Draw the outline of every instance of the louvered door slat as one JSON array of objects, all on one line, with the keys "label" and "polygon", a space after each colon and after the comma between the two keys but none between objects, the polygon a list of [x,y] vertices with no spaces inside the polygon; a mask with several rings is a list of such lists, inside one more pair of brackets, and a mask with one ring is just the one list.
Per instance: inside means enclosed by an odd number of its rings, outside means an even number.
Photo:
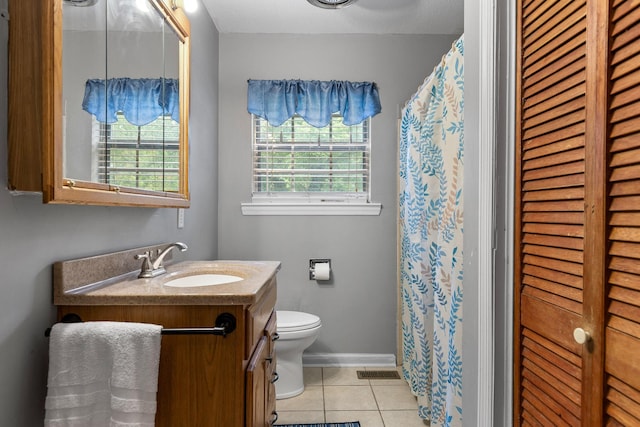
[{"label": "louvered door slat", "polygon": [[550,201],[548,202],[531,202],[523,204],[523,212],[553,212],[557,211],[562,212],[581,212],[584,207],[582,202],[576,201]]},{"label": "louvered door slat", "polygon": [[632,388],[620,381],[614,378],[609,378],[607,383],[610,389],[620,394],[621,400],[625,400],[628,404],[623,406],[627,411],[627,412],[635,417],[640,421],[640,394],[637,390]]},{"label": "louvered door slat", "polygon": [[[616,182],[611,185],[611,191],[609,191],[609,196],[614,197],[612,205],[621,206],[629,206],[629,208],[611,209],[613,211],[623,211],[631,209],[634,206],[639,206],[638,201],[640,198],[631,195],[636,193],[640,181],[625,181],[621,182]],[[631,216],[634,212],[627,212]]]},{"label": "louvered door slat", "polygon": [[525,223],[523,229],[524,233],[529,234],[544,234],[569,237],[584,237],[584,226],[579,226],[560,224],[551,224],[529,223]]},{"label": "louvered door slat", "polygon": [[542,158],[555,155],[561,153],[566,154],[571,153],[570,157],[563,159],[562,163],[578,160],[584,158],[584,139],[580,135],[575,137],[544,145],[538,148],[529,147],[523,157],[525,161],[542,157]]},{"label": "louvered door slat", "polygon": [[[566,151],[553,152],[556,147],[548,147],[547,154],[543,154],[535,153],[528,156],[530,160],[524,159],[523,169],[532,176],[523,178],[527,181],[537,179],[538,177],[559,176],[571,174],[578,172],[584,172],[584,148],[579,148]],[[555,169],[549,169],[550,166],[562,166],[563,169],[553,168]],[[545,173],[537,174],[534,172],[541,169]],[[566,172],[564,168],[566,168],[570,171]],[[555,146],[557,144],[548,144]],[[535,150],[539,152],[544,150]]]},{"label": "louvered door slat", "polygon": [[563,412],[556,405],[550,404],[549,399],[540,399],[538,395],[533,392],[525,388],[523,395],[524,399],[536,410],[536,412],[544,417],[543,419],[551,425],[558,427],[562,427],[569,426],[569,424],[561,418],[556,411]]},{"label": "louvered door slat", "polygon": [[584,173],[578,173],[576,174],[562,176],[554,178],[540,179],[525,182],[523,186],[525,191],[532,191],[555,189],[559,188],[580,187],[584,187]]},{"label": "louvered door slat", "polygon": [[525,121],[523,124],[523,128],[525,129],[524,136],[525,139],[530,139],[554,132],[560,131],[568,126],[580,123],[584,123],[585,117],[585,113],[584,109],[579,109],[570,112],[567,114],[560,117],[556,116],[551,120],[535,126],[529,126]]},{"label": "louvered door slat", "polygon": [[609,251],[610,255],[623,256],[636,259],[640,258],[640,244],[621,242],[613,242],[610,247]]},{"label": "louvered door slat", "polygon": [[522,85],[523,91],[522,100],[525,102],[545,90],[544,100],[550,93],[546,90],[552,87],[557,87],[567,81],[571,84],[575,82],[575,78],[583,81],[586,77],[584,73],[584,64],[581,62],[584,58],[585,50],[578,46],[577,48],[569,52],[557,61],[548,64],[543,68],[523,78]]},{"label": "louvered door slat", "polygon": [[[610,135],[611,138],[615,138],[633,134],[636,129],[640,126],[640,118],[636,117],[617,123],[613,123],[611,128]],[[638,81],[633,82],[632,86],[640,85],[640,72],[638,72]],[[611,112],[613,116],[616,112]]]},{"label": "louvered door slat", "polygon": [[581,83],[584,83],[585,75],[581,71],[564,79],[559,80],[552,86],[546,86],[537,91],[529,96],[525,95],[526,97],[523,101],[525,109],[525,114],[524,118],[527,119],[537,114],[542,111],[547,111],[571,100],[584,96],[584,88]]},{"label": "louvered door slat", "polygon": [[[575,1],[569,0],[562,0],[555,3],[553,7],[546,13],[541,16],[539,21],[543,24],[533,30],[533,26],[531,26],[532,32],[525,31],[525,56],[527,56],[527,52],[539,52],[542,54],[548,53],[547,47],[553,40],[557,40],[558,43],[562,43],[566,40],[571,38],[581,29],[577,28],[567,31],[567,23],[571,26],[585,19],[586,15],[586,9],[585,5]],[[564,25],[557,25],[562,22]]]},{"label": "louvered door slat", "polygon": [[[562,295],[562,297],[574,302],[581,303],[582,301],[582,294],[581,289],[573,289],[558,283],[533,276],[525,275],[522,282],[528,286],[528,287],[538,289],[545,292],[552,293],[556,295]],[[572,305],[570,309],[575,312],[581,307]]]},{"label": "louvered door slat", "polygon": [[610,118],[611,123],[618,123],[637,118],[640,113],[639,109],[640,107],[640,103],[636,102],[637,103],[630,103],[622,107],[614,109]]},{"label": "louvered door slat", "polygon": [[619,406],[612,403],[608,403],[606,411],[611,418],[611,423],[606,425],[627,427],[640,425],[640,420],[632,416],[627,412],[625,411]]},{"label": "louvered door slat", "polygon": [[[617,138],[613,141],[610,141],[609,150],[610,153],[616,153],[622,151],[630,150],[631,149],[640,147],[640,138],[637,138],[637,136],[632,135],[628,137]],[[611,105],[613,108],[614,106],[612,103]],[[630,94],[633,95],[633,93]]]},{"label": "louvered door slat", "polygon": [[[610,216],[610,225],[615,226],[632,226],[636,227],[640,226],[640,213],[636,212],[613,212]],[[636,249],[635,252],[640,251],[640,249]],[[633,256],[633,253],[628,255],[629,256]]]},{"label": "louvered door slat", "polygon": [[564,10],[566,15],[566,12],[567,5],[569,5],[571,0],[563,0],[555,2],[550,2],[542,4],[536,4],[535,10],[533,10],[526,15],[528,19],[523,31],[525,41],[523,46],[526,46],[539,39],[540,35],[536,35],[533,33],[544,34],[544,31],[540,31],[541,28],[549,27],[549,22],[556,16]]},{"label": "louvered door slat", "polygon": [[529,233],[523,237],[522,244],[533,244],[542,245],[550,247],[573,249],[583,251],[583,239],[579,238],[563,237]]},{"label": "louvered door slat", "polygon": [[525,50],[524,55],[524,64],[527,68],[526,77],[539,71],[547,65],[545,64],[558,60],[563,56],[586,43],[586,38],[582,32],[582,28],[585,24],[584,19],[568,28],[555,39],[549,40],[547,44],[543,45],[540,49],[533,49]]},{"label": "louvered door slat", "polygon": [[634,425],[640,425],[640,415],[637,410],[638,402],[631,399],[626,395],[615,389],[616,388],[610,387],[607,394],[607,399],[611,402],[616,402],[616,406],[617,406],[626,413],[628,417],[633,417],[634,421]]},{"label": "louvered door slat", "polygon": [[[564,410],[564,408],[572,406],[577,409],[579,414],[579,407],[571,402],[563,395],[534,376],[530,379],[526,377],[523,381],[526,390],[530,390],[533,395],[538,397],[544,404],[553,410],[561,419],[566,425],[578,427],[580,425],[578,417],[569,412]],[[538,387],[538,384],[542,384],[543,388]]]},{"label": "louvered door slat", "polygon": [[[550,121],[559,116],[567,113],[581,110],[584,106],[584,96],[582,88],[578,87],[571,91],[563,91],[561,96],[555,96],[549,94],[549,101],[527,108],[524,124],[526,128],[531,128]],[[573,82],[568,82],[568,84],[573,84]]]},{"label": "louvered door slat", "polygon": [[611,46],[612,49],[619,49],[626,45],[635,41],[640,37],[640,23],[636,22],[632,26],[628,27],[622,27],[614,28],[611,35],[615,36],[615,40],[612,41]]},{"label": "louvered door slat", "polygon": [[574,138],[584,139],[585,123],[580,122],[546,134],[538,136],[534,139],[522,140],[523,155],[526,155],[528,150],[543,147],[550,144]]},{"label": "louvered door slat", "polygon": [[611,32],[615,36],[619,34],[623,31],[632,26],[640,20],[640,11],[633,0],[622,2],[618,5],[612,8],[611,18],[612,28]]},{"label": "louvered door slat", "polygon": [[563,259],[571,262],[578,263],[583,263],[583,252],[581,251],[571,250],[559,248],[552,248],[545,246],[525,244],[523,248],[523,253],[528,254],[546,256],[550,256],[556,259]]},{"label": "louvered door slat", "polygon": [[609,170],[611,185],[609,193],[609,267],[608,289],[605,370],[609,387],[606,397],[606,415],[614,422],[624,425],[640,425],[640,337],[640,263],[640,102],[640,45],[637,38],[640,34],[640,4],[636,1],[621,1],[612,8],[610,71],[611,76],[609,114],[611,121],[609,136]]},{"label": "louvered door slat", "polygon": [[582,289],[582,283],[579,277],[532,265],[526,265],[523,271],[525,277],[529,275],[550,281],[562,286],[560,294],[570,296],[573,289]]},{"label": "louvered door slat", "polygon": [[[616,316],[612,314],[617,312],[616,306],[610,309],[611,316],[609,320],[609,326],[619,331],[630,335],[637,336],[640,334],[640,328],[636,322],[630,321],[624,317]],[[621,313],[624,316],[627,310],[624,310],[629,307],[623,305],[625,304],[620,304],[622,308]],[[618,302],[613,301],[609,304],[612,306]]]},{"label": "louvered door slat", "polygon": [[625,152],[621,153],[613,153],[611,157],[610,165],[613,167],[617,167],[622,166],[633,164],[637,165],[640,161],[640,148],[635,150],[629,150]]},{"label": "louvered door slat", "polygon": [[[634,55],[636,54],[636,45],[629,45],[626,50],[618,54],[614,55],[612,59],[611,74],[611,79],[616,79],[621,77],[625,75],[633,73],[637,68],[636,68]],[[627,58],[623,60],[621,57],[623,55],[627,56]]]},{"label": "louvered door slat", "polygon": [[546,223],[551,224],[555,223],[568,224],[583,224],[584,216],[579,212],[573,213],[567,212],[560,217],[556,212],[544,212],[542,213],[524,213],[523,220],[529,223]]},{"label": "louvered door slat", "polygon": [[[612,56],[610,60],[610,65],[614,66],[632,57],[637,52],[637,48],[636,44],[626,42],[622,42],[618,44],[618,48],[614,48],[615,52]],[[634,31],[627,29],[624,31]],[[640,24],[637,29],[640,30]]]}]

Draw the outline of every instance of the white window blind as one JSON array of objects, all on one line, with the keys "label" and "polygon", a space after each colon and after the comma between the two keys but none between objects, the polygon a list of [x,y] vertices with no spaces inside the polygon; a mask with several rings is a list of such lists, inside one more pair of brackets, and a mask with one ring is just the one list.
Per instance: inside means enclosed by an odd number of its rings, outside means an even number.
[{"label": "white window blind", "polygon": [[172,120],[170,116],[160,117],[154,121],[144,126],[137,126],[130,123],[125,119],[122,113],[117,113],[118,122],[109,124],[99,123],[99,139],[97,147],[97,178],[99,182],[120,186],[162,191],[174,192],[179,190],[179,124]]},{"label": "white window blind", "polygon": [[269,200],[280,202],[292,201],[297,202],[305,200],[311,202],[344,202],[367,203],[370,198],[370,154],[369,119],[364,120],[361,124],[350,126],[343,125],[341,115],[333,114],[330,124],[323,128],[315,128],[296,115],[276,128],[260,117],[253,115],[253,202]]}]

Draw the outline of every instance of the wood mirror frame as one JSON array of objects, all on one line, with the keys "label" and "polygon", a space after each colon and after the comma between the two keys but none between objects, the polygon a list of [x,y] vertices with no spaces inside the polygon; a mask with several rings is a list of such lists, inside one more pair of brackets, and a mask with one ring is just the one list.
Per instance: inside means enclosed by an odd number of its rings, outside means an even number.
[{"label": "wood mirror frame", "polygon": [[179,192],[154,191],[79,180],[64,176],[63,163],[62,42],[62,14],[63,0],[32,1],[9,0],[10,23],[9,34],[8,145],[9,189],[16,192],[42,192],[43,203],[131,206],[150,207],[189,207],[190,201],[188,182],[188,146],[190,35],[190,23],[181,8],[174,9],[162,0],[148,0],[158,11],[176,34],[180,42],[179,55],[180,138],[179,153],[180,165]]}]

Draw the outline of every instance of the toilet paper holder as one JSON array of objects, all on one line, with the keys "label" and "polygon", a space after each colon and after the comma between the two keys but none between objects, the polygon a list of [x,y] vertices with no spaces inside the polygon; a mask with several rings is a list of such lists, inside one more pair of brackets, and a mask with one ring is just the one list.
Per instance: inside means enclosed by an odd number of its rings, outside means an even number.
[{"label": "toilet paper holder", "polygon": [[323,263],[328,263],[330,268],[331,268],[331,259],[310,259],[309,262],[309,280],[316,280],[315,275],[315,265],[320,263],[325,264]]}]

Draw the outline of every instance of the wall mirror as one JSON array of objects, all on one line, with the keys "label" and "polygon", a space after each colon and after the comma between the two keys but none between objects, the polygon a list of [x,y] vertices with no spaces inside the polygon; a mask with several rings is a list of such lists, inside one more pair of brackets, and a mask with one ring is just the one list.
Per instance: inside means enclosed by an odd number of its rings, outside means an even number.
[{"label": "wall mirror", "polygon": [[[12,0],[12,26],[20,26],[28,16],[42,19],[42,72],[44,77],[41,98],[42,105],[41,154],[41,184],[44,203],[67,203],[164,207],[189,207],[188,176],[189,30],[189,22],[180,8],[173,8],[162,0],[55,0],[51,2],[38,2],[43,9],[40,14],[24,10],[20,0]],[[15,155],[19,150],[16,137],[20,136],[15,119],[19,103],[10,101],[10,122],[14,123],[10,138],[10,186],[17,190],[38,191],[37,177],[30,184],[24,176],[26,168],[14,163],[16,157],[26,163],[26,155]],[[21,83],[10,77],[10,88]],[[51,42],[47,43],[47,34],[51,34]]]}]

